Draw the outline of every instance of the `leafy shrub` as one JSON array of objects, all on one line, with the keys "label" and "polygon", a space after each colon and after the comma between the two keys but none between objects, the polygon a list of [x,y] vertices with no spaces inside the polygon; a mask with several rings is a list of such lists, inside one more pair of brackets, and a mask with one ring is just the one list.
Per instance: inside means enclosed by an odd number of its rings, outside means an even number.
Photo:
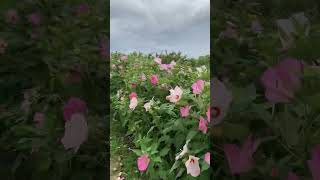
[{"label": "leafy shrub", "polygon": [[[131,147],[132,151],[136,154],[138,160],[126,165],[142,172],[134,174],[129,174],[127,178],[144,179],[173,179],[177,178],[186,179],[195,179],[189,174],[187,174],[185,163],[188,159],[188,154],[199,158],[201,172],[198,178],[203,179],[209,178],[210,172],[209,165],[204,159],[205,154],[209,151],[209,137],[205,131],[199,131],[199,119],[202,118],[203,127],[207,129],[207,118],[206,113],[210,104],[210,96],[208,56],[201,67],[193,66],[194,62],[188,59],[183,59],[176,63],[172,61],[174,56],[167,55],[163,58],[172,58],[171,62],[139,53],[133,53],[128,55],[124,55],[119,53],[113,53],[111,60],[111,81],[112,117],[113,121],[120,121],[123,128],[127,135],[131,136],[135,147]],[[191,87],[198,80],[203,80],[204,89],[198,89],[201,94],[194,94]],[[179,99],[177,102],[169,97],[170,91],[177,90],[176,86],[182,88],[182,96],[179,98],[179,93],[175,94]],[[176,160],[176,156],[182,151],[184,145],[189,150],[180,159]],[[184,117],[181,115],[180,108],[187,107]],[[161,68],[163,64],[171,65],[174,67],[170,69]],[[132,99],[137,98],[137,103],[136,105]],[[186,112],[190,105],[190,113]]]},{"label": "leafy shrub", "polygon": [[[319,178],[309,161],[319,153],[317,146],[319,142],[319,136],[317,132],[319,125],[319,102],[319,90],[320,85],[319,68],[316,61],[319,57],[317,48],[319,33],[319,22],[318,1],[254,1],[214,1],[213,5],[212,28],[212,54],[215,74],[231,93],[233,98],[230,108],[226,109],[227,114],[221,123],[217,123],[212,129],[213,135],[214,152],[212,156],[215,163],[213,170],[216,179],[233,179],[236,175],[240,179],[292,179],[297,176],[302,179]],[[212,95],[213,102],[217,97]],[[286,31],[293,32],[286,35]],[[286,23],[290,25],[281,26]],[[246,158],[236,158],[241,156]]]},{"label": "leafy shrub", "polygon": [[[1,179],[102,179],[106,177],[106,124],[106,103],[107,97],[105,91],[107,87],[105,83],[106,65],[108,45],[107,38],[108,33],[107,26],[108,12],[106,12],[108,1],[80,1],[76,0],[68,1],[57,0],[53,1],[27,1],[5,0],[1,2],[0,19],[0,66],[1,79],[0,84],[0,131],[1,135],[0,144],[0,173]],[[73,149],[65,149],[61,141],[64,131],[68,129],[69,119],[64,120],[64,106],[72,96],[80,99],[86,103],[87,113],[84,108],[69,107],[69,113],[74,110],[78,113],[83,113],[88,124],[88,138],[76,153]],[[73,131],[70,135],[77,134]]]}]

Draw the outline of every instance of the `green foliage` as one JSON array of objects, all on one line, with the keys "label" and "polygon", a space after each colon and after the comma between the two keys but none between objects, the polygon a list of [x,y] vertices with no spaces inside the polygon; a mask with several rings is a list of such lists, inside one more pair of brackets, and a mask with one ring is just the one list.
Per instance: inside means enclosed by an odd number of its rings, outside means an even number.
[{"label": "green foliage", "polygon": [[[135,144],[131,146],[132,152],[130,156],[131,162],[126,161],[124,169],[132,169],[138,172],[136,161],[137,157],[147,154],[150,159],[150,163],[146,172],[142,173],[129,174],[125,177],[136,179],[205,179],[209,177],[210,173],[209,165],[204,160],[204,154],[209,151],[209,137],[198,130],[198,120],[200,116],[206,117],[206,112],[210,103],[209,85],[208,82],[200,95],[196,95],[192,94],[191,86],[196,80],[200,79],[209,82],[209,57],[205,56],[198,58],[201,60],[187,59],[179,54],[172,53],[167,55],[161,55],[162,63],[169,63],[173,60],[177,62],[171,73],[160,69],[160,66],[154,62],[154,58],[150,55],[144,55],[140,53],[130,53],[127,60],[120,60],[121,54],[116,52],[112,55],[111,68],[111,91],[113,122],[120,122],[124,132],[132,137],[132,142]],[[188,159],[187,155],[176,161],[175,158],[185,144],[188,139],[190,139],[188,155],[196,156],[200,158],[201,175],[196,178],[186,174],[186,169],[184,162]],[[165,98],[170,94],[169,90],[175,88],[177,85],[183,89],[182,99],[175,104],[170,102]],[[138,97],[138,106],[132,111],[129,107],[130,102],[129,95],[132,92],[136,92]],[[186,118],[182,118],[180,114],[180,107],[191,105],[190,115]],[[158,76],[158,82],[155,86],[150,83],[150,78],[154,73]],[[148,112],[143,105],[151,100],[153,100],[153,104]],[[146,81],[140,80],[143,72],[146,77]],[[131,85],[133,83],[137,85],[134,89]],[[131,159],[133,154],[135,155],[135,159]],[[202,65],[203,72],[199,69]]]}]

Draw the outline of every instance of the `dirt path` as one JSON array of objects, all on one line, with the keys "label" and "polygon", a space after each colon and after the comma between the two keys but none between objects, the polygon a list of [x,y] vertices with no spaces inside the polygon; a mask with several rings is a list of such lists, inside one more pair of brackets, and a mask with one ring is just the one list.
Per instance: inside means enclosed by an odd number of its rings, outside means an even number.
[{"label": "dirt path", "polygon": [[118,180],[119,175],[121,168],[120,163],[120,159],[111,158],[110,163],[110,180]]}]

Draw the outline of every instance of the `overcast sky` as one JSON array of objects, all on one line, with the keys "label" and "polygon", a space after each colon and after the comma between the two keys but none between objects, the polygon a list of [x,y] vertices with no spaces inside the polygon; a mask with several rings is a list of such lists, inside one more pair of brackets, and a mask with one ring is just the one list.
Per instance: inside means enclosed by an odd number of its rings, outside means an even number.
[{"label": "overcast sky", "polygon": [[126,53],[136,51],[148,53],[156,52],[160,53],[161,51],[166,50],[169,52],[176,51],[174,52],[180,51],[184,54],[190,57],[197,57],[201,55],[209,54],[210,48],[210,0],[193,0],[189,1],[185,0],[111,0],[111,52],[118,51]]}]

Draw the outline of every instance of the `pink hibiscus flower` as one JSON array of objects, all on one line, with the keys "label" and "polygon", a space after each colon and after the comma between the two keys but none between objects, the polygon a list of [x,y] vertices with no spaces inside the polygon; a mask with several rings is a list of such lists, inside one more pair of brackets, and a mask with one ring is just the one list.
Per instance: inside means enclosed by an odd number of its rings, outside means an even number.
[{"label": "pink hibiscus flower", "polygon": [[64,106],[63,109],[64,117],[65,121],[69,121],[70,120],[72,115],[76,113],[82,113],[86,111],[87,110],[87,106],[85,102],[79,98],[75,97],[71,97],[68,101]]},{"label": "pink hibiscus flower", "polygon": [[150,79],[151,84],[156,85],[158,82],[158,76],[156,75],[152,75]]},{"label": "pink hibiscus flower", "polygon": [[235,175],[250,171],[253,168],[254,164],[254,160],[252,156],[256,150],[259,144],[259,141],[255,142],[254,143],[251,136],[249,136],[245,141],[241,148],[235,144],[228,144],[224,145],[224,150],[226,157],[228,161],[229,167],[232,175]]},{"label": "pink hibiscus flower", "polygon": [[185,117],[189,116],[189,112],[191,108],[192,107],[188,105],[184,107],[181,107],[180,109],[180,113],[181,117]]},{"label": "pink hibiscus flower", "polygon": [[206,134],[208,129],[207,126],[208,122],[202,117],[200,117],[199,124],[199,128],[198,129],[204,133],[205,134]]},{"label": "pink hibiscus flower", "polygon": [[207,152],[205,155],[204,159],[210,166],[210,159],[211,161],[210,156],[210,152]]},{"label": "pink hibiscus flower", "polygon": [[199,176],[201,171],[200,169],[199,162],[199,158],[194,156],[189,155],[189,159],[185,162],[185,165],[187,169],[187,174],[189,174],[194,177],[195,177]]},{"label": "pink hibiscus flower", "polygon": [[199,94],[203,91],[205,82],[202,80],[197,80],[192,86],[193,93],[195,94]]},{"label": "pink hibiscus flower", "polygon": [[133,92],[131,94],[130,92],[129,99],[135,98],[133,97],[137,98],[137,93]]},{"label": "pink hibiscus flower", "polygon": [[147,170],[150,160],[148,156],[149,155],[144,155],[140,156],[137,160],[137,165],[140,172],[143,172]]},{"label": "pink hibiscus flower", "polygon": [[282,61],[278,64],[278,65],[265,71],[261,78],[262,83],[265,88],[265,95],[267,99],[271,102],[276,103],[285,103],[290,102],[291,99],[294,98],[294,92],[298,90],[301,85],[301,83],[300,79],[303,72],[303,67],[302,63],[295,59],[286,59]]},{"label": "pink hibiscus flower", "polygon": [[211,90],[210,88],[211,93],[211,97],[212,107],[211,111],[213,111],[212,113],[213,121],[213,125],[217,125],[222,122],[222,121],[225,117],[227,114],[227,113],[232,101],[232,95],[231,91],[229,91],[223,83],[216,78],[213,78],[210,83],[211,83]]}]

